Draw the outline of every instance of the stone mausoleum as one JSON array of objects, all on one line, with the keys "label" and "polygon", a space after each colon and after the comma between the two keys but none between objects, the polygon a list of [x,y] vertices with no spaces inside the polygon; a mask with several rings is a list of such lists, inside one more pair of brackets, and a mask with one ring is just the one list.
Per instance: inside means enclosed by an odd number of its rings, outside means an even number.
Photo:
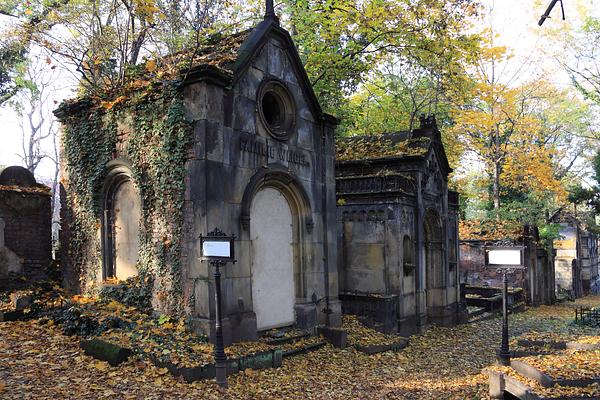
[{"label": "stone mausoleum", "polygon": [[[149,301],[156,312],[185,314],[195,330],[209,333],[214,325],[214,288],[211,268],[200,260],[199,236],[216,229],[236,236],[235,249],[237,263],[226,265],[222,279],[225,341],[254,339],[260,331],[296,324],[305,329],[328,322],[333,327],[340,324],[341,304],[338,298],[334,158],[334,130],[338,120],[322,112],[289,33],[281,28],[272,9],[255,29],[214,40],[207,48],[199,51],[191,67],[169,81],[156,79],[154,67],[135,79],[144,83],[101,103],[89,98],[64,103],[56,113],[63,125],[63,158],[64,195],[62,240],[65,283],[74,290],[93,292],[129,277],[151,293]],[[423,308],[454,305],[454,279],[441,272],[434,284],[441,289],[431,300],[420,299]],[[439,249],[446,237],[441,220],[436,220],[435,232],[427,231]],[[442,197],[433,219],[445,212],[446,197]],[[429,185],[445,185],[443,175]],[[415,257],[420,267],[422,254]]]},{"label": "stone mausoleum", "polygon": [[458,193],[448,190],[448,175],[451,171],[434,117],[422,117],[420,127],[410,132],[338,139],[336,146],[336,186],[338,225],[338,262],[340,295],[345,313],[357,314],[365,322],[382,331],[410,334],[428,323],[450,325],[460,322],[465,315],[460,299],[458,261]]}]

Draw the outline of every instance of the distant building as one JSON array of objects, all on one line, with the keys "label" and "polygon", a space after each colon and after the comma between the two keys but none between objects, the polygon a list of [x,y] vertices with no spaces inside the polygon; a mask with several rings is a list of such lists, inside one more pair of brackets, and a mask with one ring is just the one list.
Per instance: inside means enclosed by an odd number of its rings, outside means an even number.
[{"label": "distant building", "polygon": [[553,242],[557,252],[555,262],[557,291],[569,291],[577,298],[592,292],[597,294],[600,290],[599,283],[599,259],[598,248],[599,238],[598,234],[588,231],[585,224],[571,212],[561,209],[551,216],[552,222],[559,223],[561,228],[559,233],[561,237]]},{"label": "distant building", "polygon": [[432,323],[447,325],[455,324],[464,317],[464,310],[460,302],[458,266],[458,193],[448,190],[448,175],[451,171],[434,117],[422,118],[420,128],[409,132],[370,136],[359,136],[336,140],[336,194],[338,206],[338,264],[340,292],[344,312],[356,314],[366,322],[382,331],[414,332],[421,326]]},{"label": "distant building", "polygon": [[517,270],[510,273],[507,278],[509,287],[522,288],[525,302],[531,305],[550,304],[555,301],[555,277],[553,251],[545,249],[539,241],[538,228],[525,225],[522,230],[513,230],[501,229],[491,232],[486,230],[461,229],[462,234],[460,240],[460,270],[461,282],[471,286],[495,287],[499,289],[502,285],[502,274],[496,271],[496,268],[485,267],[485,249],[489,246],[510,244],[524,246],[524,270]]}]

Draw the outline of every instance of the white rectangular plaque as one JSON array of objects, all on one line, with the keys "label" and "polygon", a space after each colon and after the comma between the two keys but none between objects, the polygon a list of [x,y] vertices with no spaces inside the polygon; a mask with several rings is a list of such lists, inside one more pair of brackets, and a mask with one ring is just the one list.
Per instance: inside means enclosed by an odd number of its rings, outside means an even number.
[{"label": "white rectangular plaque", "polygon": [[218,257],[231,258],[231,245],[230,241],[219,241],[205,240],[202,244],[202,257]]},{"label": "white rectangular plaque", "polygon": [[503,265],[507,266],[511,265],[520,266],[522,265],[521,254],[521,250],[517,249],[516,250],[506,249],[499,249],[495,250],[488,250],[488,265]]}]

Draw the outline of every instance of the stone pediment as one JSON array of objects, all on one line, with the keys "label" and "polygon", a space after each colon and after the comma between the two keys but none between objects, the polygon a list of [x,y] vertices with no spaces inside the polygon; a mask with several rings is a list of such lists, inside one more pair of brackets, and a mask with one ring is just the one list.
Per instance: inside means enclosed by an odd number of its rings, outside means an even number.
[{"label": "stone pediment", "polygon": [[276,19],[265,19],[253,29],[231,35],[225,36],[205,51],[197,64],[190,70],[185,79],[186,84],[202,81],[206,81],[228,87],[233,87],[243,76],[270,41],[277,41],[285,53],[287,61],[281,66],[285,69],[291,69],[315,120],[325,119],[334,124],[339,123],[335,117],[323,113],[301,60],[296,47],[289,33],[279,25]]}]

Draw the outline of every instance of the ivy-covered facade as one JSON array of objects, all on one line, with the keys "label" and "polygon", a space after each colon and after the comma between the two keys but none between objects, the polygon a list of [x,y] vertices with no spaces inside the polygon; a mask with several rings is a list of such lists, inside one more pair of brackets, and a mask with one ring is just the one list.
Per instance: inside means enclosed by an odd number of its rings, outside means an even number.
[{"label": "ivy-covered facade", "polygon": [[206,50],[200,51],[192,68],[171,79],[139,79],[124,93],[101,100],[83,99],[63,103],[56,113],[62,124],[62,173],[63,179],[62,260],[65,285],[75,291],[91,293],[130,277],[139,289],[141,303],[145,301],[157,312],[187,316],[191,328],[210,335],[214,320],[214,288],[210,266],[200,260],[199,238],[216,228],[235,237],[237,263],[226,266],[223,279],[224,332],[226,341],[253,339],[261,330],[290,325],[310,328],[321,323],[340,324],[341,305],[338,299],[335,224],[334,130],[338,120],[322,112],[289,34],[281,28],[272,14],[254,29],[216,41]]}]

